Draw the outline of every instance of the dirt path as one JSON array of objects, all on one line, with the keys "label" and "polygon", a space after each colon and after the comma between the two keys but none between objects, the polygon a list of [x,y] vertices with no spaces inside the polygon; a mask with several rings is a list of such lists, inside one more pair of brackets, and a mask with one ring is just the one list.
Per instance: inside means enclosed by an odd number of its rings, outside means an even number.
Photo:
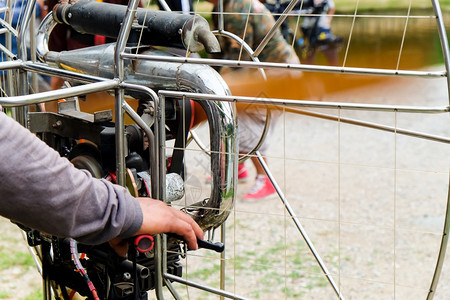
[{"label": "dirt path", "polygon": [[41,286],[41,282],[39,274],[36,270],[34,263],[30,255],[25,241],[19,228],[6,219],[0,217],[0,299],[34,299]]},{"label": "dirt path", "polygon": [[[289,113],[280,122],[268,157],[271,171],[299,221],[346,299],[425,299],[434,269],[443,225],[449,178],[450,153],[448,145],[386,132]],[[245,202],[240,199],[253,182],[238,185],[238,199],[227,223],[226,288],[228,292],[255,299],[335,299],[335,294],[281,202],[277,197],[258,202]],[[445,83],[441,80],[430,80],[426,87],[415,80],[402,80],[326,96],[325,100],[388,103],[407,105],[447,106]],[[6,220],[1,220],[0,261],[0,276],[0,299],[25,299],[39,288],[40,280],[29,261],[16,267],[17,253],[27,253],[19,231]],[[384,124],[449,137],[449,115],[425,115],[326,110],[320,112]],[[189,255],[184,262],[188,279],[217,287],[219,282],[219,255],[205,251],[199,251]],[[207,159],[197,151],[188,160],[191,195],[208,194],[205,171],[208,166]],[[446,260],[435,299],[447,299],[450,292],[450,264]],[[215,295],[174,284],[183,299],[219,299]],[[255,172],[248,163],[252,177]]]},{"label": "dirt path", "polygon": [[[367,128],[288,113],[279,123],[269,155],[269,166],[279,186],[336,284],[346,299],[425,299],[430,285],[439,248],[448,191],[450,155],[449,145]],[[246,183],[238,186],[238,198],[235,209],[227,223],[227,290],[241,296],[258,299],[335,299],[335,294],[280,200],[276,197],[259,202],[247,202],[240,199],[252,183]],[[448,106],[445,80],[424,81],[413,79],[396,79],[368,87],[327,95],[322,101],[335,101],[424,106]],[[445,137],[450,137],[449,114],[432,115],[334,110],[314,110],[344,118],[356,119]],[[207,258],[193,257],[188,265],[192,273],[217,287],[219,259],[208,253]],[[435,299],[446,299],[450,285],[449,266],[446,262]],[[199,168],[189,170],[201,179],[203,166],[196,161]],[[191,288],[190,294],[194,300],[198,296]],[[204,299],[216,299],[210,295],[203,294]]]}]

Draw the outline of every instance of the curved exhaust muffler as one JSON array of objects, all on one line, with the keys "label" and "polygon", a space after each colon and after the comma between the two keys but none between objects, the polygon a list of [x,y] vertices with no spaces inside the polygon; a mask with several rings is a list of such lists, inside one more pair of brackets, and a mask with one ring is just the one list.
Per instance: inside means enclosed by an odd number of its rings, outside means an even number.
[{"label": "curved exhaust muffler", "polygon": [[[236,140],[236,127],[232,103],[217,101],[198,101],[206,113],[209,124],[211,159],[211,192],[210,197],[189,207],[187,211],[205,231],[219,227],[227,218],[233,206],[236,189],[235,178],[236,171],[235,165],[237,149]],[[231,95],[228,87],[220,75],[213,69],[206,65],[179,63],[172,63],[144,60],[131,61],[125,60],[125,82],[144,86],[157,90],[175,90],[220,95]],[[48,51],[46,41],[53,26],[51,21],[47,20],[41,24],[38,40],[40,58],[47,63],[61,68],[106,78],[114,78],[114,58],[115,44],[109,44],[68,51],[56,52]],[[151,48],[140,48],[141,53],[147,55],[172,55],[165,52]],[[139,100],[143,95],[135,94],[125,91],[125,93]],[[145,95],[145,99],[149,98]]]}]

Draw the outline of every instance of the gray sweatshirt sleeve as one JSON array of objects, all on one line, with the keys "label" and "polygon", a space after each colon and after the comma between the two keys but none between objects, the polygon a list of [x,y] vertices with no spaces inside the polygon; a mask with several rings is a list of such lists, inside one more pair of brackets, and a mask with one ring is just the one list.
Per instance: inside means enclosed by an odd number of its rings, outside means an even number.
[{"label": "gray sweatshirt sleeve", "polygon": [[114,237],[130,237],[141,227],[143,219],[142,211],[138,202],[122,187],[103,180],[92,178],[88,172],[76,169],[67,159],[63,158],[56,152],[11,118],[0,112],[0,215],[32,228],[61,237],[72,237],[83,243],[90,244],[99,244],[107,241]]}]

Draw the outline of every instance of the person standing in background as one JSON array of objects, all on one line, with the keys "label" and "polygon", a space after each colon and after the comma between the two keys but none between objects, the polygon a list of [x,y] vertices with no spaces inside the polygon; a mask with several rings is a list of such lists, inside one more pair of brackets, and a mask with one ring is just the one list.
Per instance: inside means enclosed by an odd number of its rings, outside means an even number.
[{"label": "person standing in background", "polygon": [[[185,14],[189,14],[193,12],[194,11],[193,7],[193,0],[163,0],[161,1],[165,1],[168,6],[173,12],[177,12]],[[157,0],[157,3],[160,10],[164,10],[164,6],[162,5],[160,0]]]},{"label": "person standing in background", "polygon": [[333,0],[312,0],[304,2],[302,9],[303,10],[307,11],[310,16],[307,15],[302,18],[301,29],[303,35],[298,41],[298,46],[302,48],[302,61],[307,64],[315,64],[315,60],[317,51],[321,51],[325,56],[330,65],[338,65],[338,52],[342,39],[340,36],[335,36],[331,30],[331,23],[335,10],[335,4]]},{"label": "person standing in background", "polygon": [[339,37],[334,36],[331,31],[331,22],[333,18],[335,11],[335,4],[333,0],[315,0],[311,1],[305,2],[303,9],[310,9],[312,16],[304,16],[301,25],[301,30],[305,39],[308,39],[311,46],[315,46],[317,44],[324,44],[328,43],[335,42]]},{"label": "person standing in background", "polygon": [[[266,7],[274,16],[274,17],[276,21],[285,10],[289,4],[291,0],[266,0],[262,1]],[[289,24],[289,18],[288,18],[280,25],[281,32],[283,36],[288,43],[292,42],[292,41],[294,34],[292,30],[290,29]]]},{"label": "person standing in background", "polygon": [[[253,49],[258,46],[276,22],[270,11],[260,2],[256,0],[224,0],[224,29],[244,39],[247,44]],[[251,151],[257,144],[263,132],[266,122],[266,108],[250,105],[243,110],[238,110],[239,148],[240,154],[244,155]],[[299,64],[300,62],[293,48],[289,46],[278,29],[258,57],[260,61],[282,63]],[[256,176],[254,184],[243,198],[245,200],[261,200],[276,193],[275,189],[258,159],[254,156],[250,158],[256,170]],[[221,38],[221,58],[235,60],[250,60],[249,54],[242,52],[240,43],[233,39]],[[271,110],[271,127],[265,141],[261,146],[259,150],[262,156],[265,156],[269,145],[270,134],[280,114],[280,110]],[[284,76],[289,77],[293,75],[289,72],[276,70],[267,70],[266,74],[268,79],[275,77],[279,79]],[[249,175],[245,166],[242,162],[238,167],[238,180],[246,180]],[[213,12],[218,12],[218,0],[207,0],[215,5]],[[233,71],[229,68],[221,68],[221,75]],[[246,72],[249,70],[234,70],[234,72]],[[214,14],[213,19],[217,25],[217,18]]]}]

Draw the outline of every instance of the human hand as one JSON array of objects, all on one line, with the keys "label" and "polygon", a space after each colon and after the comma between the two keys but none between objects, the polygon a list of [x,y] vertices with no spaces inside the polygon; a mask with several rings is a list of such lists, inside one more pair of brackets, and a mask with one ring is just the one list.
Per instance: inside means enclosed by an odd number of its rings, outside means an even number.
[{"label": "human hand", "polygon": [[[189,249],[194,250],[198,249],[197,238],[203,239],[203,231],[193,219],[188,215],[174,208],[167,205],[162,201],[149,198],[137,198],[140,204],[143,214],[143,222],[136,235],[147,234],[154,235],[164,233],[174,233],[182,237],[186,242]],[[117,238],[108,242],[118,255],[125,256],[128,249],[128,245],[126,241]]]}]

